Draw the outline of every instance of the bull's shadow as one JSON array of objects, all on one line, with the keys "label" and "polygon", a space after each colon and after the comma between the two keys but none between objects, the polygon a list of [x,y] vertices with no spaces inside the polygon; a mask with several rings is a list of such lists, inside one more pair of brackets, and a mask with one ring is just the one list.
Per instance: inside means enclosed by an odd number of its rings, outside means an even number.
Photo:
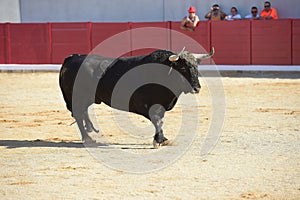
[{"label": "bull's shadow", "polygon": [[84,144],[81,142],[67,142],[63,141],[57,142],[53,141],[37,140],[0,140],[0,147],[6,147],[7,149],[22,148],[41,148],[45,147],[56,148],[94,148],[115,149],[153,149],[153,147],[148,144],[122,144],[116,143],[110,144],[96,143],[88,144]]},{"label": "bull's shadow", "polygon": [[36,147],[44,147],[63,148],[82,148],[86,147],[82,144],[84,143],[76,142],[63,142],[65,141],[57,142],[41,140],[0,140],[0,146],[5,147],[10,149],[13,148],[17,148]]}]

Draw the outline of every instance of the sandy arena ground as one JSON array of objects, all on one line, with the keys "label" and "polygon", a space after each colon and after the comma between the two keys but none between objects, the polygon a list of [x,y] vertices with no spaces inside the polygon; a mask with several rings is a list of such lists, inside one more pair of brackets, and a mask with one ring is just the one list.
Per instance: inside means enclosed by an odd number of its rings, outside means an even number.
[{"label": "sandy arena ground", "polygon": [[[68,126],[74,121],[66,109],[58,84],[58,73],[0,73],[0,80],[0,186],[0,199],[300,199],[300,79],[230,78],[222,78],[226,97],[226,111],[223,129],[217,145],[208,156],[200,156],[200,149],[212,120],[211,113],[213,108],[210,92],[204,81],[201,77],[202,91],[196,96],[199,100],[198,111],[192,106],[190,112],[200,112],[200,118],[196,138],[185,154],[173,163],[157,171],[135,174],[118,169],[114,170],[96,158],[82,145],[76,124]],[[103,129],[103,134],[92,133],[91,136],[100,139],[104,136],[109,139],[107,146],[115,147],[138,154],[156,152],[173,146],[167,146],[157,150],[152,148],[152,132],[142,141],[132,137],[125,136],[111,120],[111,110],[105,105],[96,105],[95,110],[99,126]],[[175,137],[172,133],[179,122],[180,108],[176,108],[167,114],[164,129],[166,137],[170,139]],[[133,114],[130,119],[140,127],[149,126],[149,121]]]}]

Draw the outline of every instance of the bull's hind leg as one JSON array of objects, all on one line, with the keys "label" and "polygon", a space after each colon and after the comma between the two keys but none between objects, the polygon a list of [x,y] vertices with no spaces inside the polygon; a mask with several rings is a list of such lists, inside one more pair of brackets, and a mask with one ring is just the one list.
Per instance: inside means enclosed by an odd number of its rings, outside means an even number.
[{"label": "bull's hind leg", "polygon": [[88,112],[88,111],[87,109],[84,113],[84,115],[85,127],[87,132],[91,132],[93,131],[97,133],[100,131],[96,129],[93,124],[91,120],[90,119]]},{"label": "bull's hind leg", "polygon": [[86,129],[84,127],[83,118],[84,120],[83,114],[78,114],[80,115],[74,115],[74,117],[76,121],[82,137],[82,141],[85,143],[95,143],[96,141],[91,138],[87,133]]},{"label": "bull's hind leg", "polygon": [[162,106],[158,105],[153,105],[155,106],[152,106],[149,112],[151,121],[155,127],[155,133],[153,143],[154,148],[156,148],[161,145],[167,145],[168,143],[168,139],[165,137],[164,136],[162,128],[163,122],[163,120],[162,120],[164,116],[165,110]]}]

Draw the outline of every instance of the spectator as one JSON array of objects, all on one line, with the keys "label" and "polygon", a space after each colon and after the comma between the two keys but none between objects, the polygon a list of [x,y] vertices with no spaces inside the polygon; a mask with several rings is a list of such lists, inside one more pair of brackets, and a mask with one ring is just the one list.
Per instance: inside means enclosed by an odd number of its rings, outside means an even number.
[{"label": "spectator", "polygon": [[268,1],[267,0],[264,4],[264,9],[261,11],[260,16],[263,19],[269,20],[270,19],[278,19],[277,9],[276,11],[276,9],[271,7],[271,3]]},{"label": "spectator", "polygon": [[238,14],[238,11],[236,7],[232,7],[231,10],[231,15],[226,16],[225,19],[228,20],[241,20],[242,18],[240,14]]},{"label": "spectator", "polygon": [[196,27],[197,27],[199,21],[199,17],[195,14],[196,12],[196,8],[194,7],[190,7],[188,11],[189,15],[183,18],[182,22],[181,23],[181,29],[186,30],[193,32],[194,32]]},{"label": "spectator", "polygon": [[214,4],[211,8],[211,9],[205,16],[206,19],[213,20],[213,21],[224,20],[227,15],[221,10],[218,4]]},{"label": "spectator", "polygon": [[246,15],[245,18],[246,19],[259,19],[260,17],[259,13],[258,15],[258,10],[256,6],[253,6],[251,9],[251,14]]}]

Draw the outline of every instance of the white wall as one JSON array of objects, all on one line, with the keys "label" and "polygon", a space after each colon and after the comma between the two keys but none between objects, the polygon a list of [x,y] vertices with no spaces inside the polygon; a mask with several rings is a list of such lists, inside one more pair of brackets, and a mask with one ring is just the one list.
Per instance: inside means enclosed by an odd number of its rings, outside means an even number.
[{"label": "white wall", "polygon": [[21,21],[20,14],[20,9],[19,0],[0,0],[0,23],[10,22],[14,22],[18,23]]},{"label": "white wall", "polygon": [[[159,21],[179,21],[187,14],[187,10],[191,5],[197,7],[197,13],[200,19],[204,20],[204,16],[209,10],[212,4],[218,3],[225,12],[229,14],[231,6],[236,6],[243,17],[250,12],[250,8],[253,6],[257,6],[259,10],[263,9],[264,0],[85,0],[87,1],[79,0],[0,0],[0,22],[4,22],[8,21],[13,22],[17,22],[21,20],[21,22],[85,22],[89,21],[96,22],[126,22],[131,21],[136,22]],[[271,0],[272,6],[277,8],[280,18],[300,18],[300,0]]]}]

